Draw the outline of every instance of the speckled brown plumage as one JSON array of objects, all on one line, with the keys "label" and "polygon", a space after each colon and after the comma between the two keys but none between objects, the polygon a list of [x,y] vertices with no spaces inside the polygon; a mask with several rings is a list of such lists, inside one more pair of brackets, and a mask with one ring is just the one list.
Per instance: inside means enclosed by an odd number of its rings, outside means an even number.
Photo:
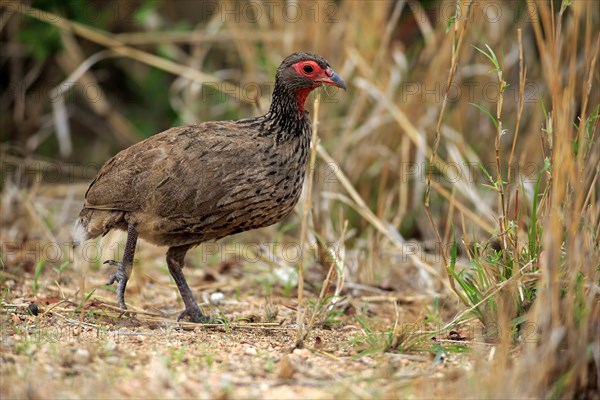
[{"label": "speckled brown plumage", "polygon": [[124,290],[130,273],[137,236],[154,244],[168,246],[167,263],[180,291],[187,309],[179,318],[186,316],[197,322],[205,319],[182,275],[183,257],[189,248],[208,240],[218,239],[236,233],[271,225],[286,217],[293,209],[301,193],[311,138],[311,124],[303,104],[309,92],[325,83],[346,89],[344,84],[323,58],[307,53],[294,53],[283,61],[277,72],[271,108],[264,116],[236,121],[208,122],[169,129],[123,150],[104,164],[86,193],[84,207],[79,217],[75,240],[79,241],[99,236],[113,229],[128,231],[128,242],[122,262],[107,261],[118,268],[108,283],[119,282],[118,297],[120,307],[125,309]]}]

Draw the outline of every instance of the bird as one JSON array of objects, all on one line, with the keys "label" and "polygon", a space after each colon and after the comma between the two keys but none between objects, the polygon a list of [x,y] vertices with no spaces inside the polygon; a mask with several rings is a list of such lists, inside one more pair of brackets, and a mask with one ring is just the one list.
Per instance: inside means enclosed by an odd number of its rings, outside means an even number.
[{"label": "bird", "polygon": [[76,245],[114,230],[127,231],[127,236],[122,261],[108,260],[103,262],[117,268],[109,277],[108,286],[117,283],[117,300],[119,308],[125,312],[125,289],[131,274],[138,238],[159,246],[167,246],[166,259],[169,272],[177,286],[185,307],[178,320],[189,320],[196,323],[204,323],[210,320],[199,306],[183,274],[184,258],[188,250],[204,242],[275,224],[291,213],[301,194],[312,135],[311,121],[304,105],[310,92],[326,84],[346,90],[346,84],[323,57],[306,52],[296,52],[285,58],[277,69],[270,108],[263,116],[231,121],[209,121],[171,128],[156,134],[121,151],[103,164],[86,192],[83,207],[77,218],[72,238]]}]

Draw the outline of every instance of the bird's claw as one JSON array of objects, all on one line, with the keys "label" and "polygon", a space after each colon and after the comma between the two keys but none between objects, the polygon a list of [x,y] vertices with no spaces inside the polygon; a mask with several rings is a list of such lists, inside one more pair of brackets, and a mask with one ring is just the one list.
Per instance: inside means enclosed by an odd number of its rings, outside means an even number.
[{"label": "bird's claw", "polygon": [[120,283],[123,279],[127,280],[127,275],[125,266],[120,262],[118,262],[114,260],[106,260],[103,264],[108,264],[112,266],[116,266],[118,270],[110,275],[108,280],[107,285],[111,285],[115,282]]},{"label": "bird's claw", "polygon": [[196,308],[187,308],[181,313],[177,319],[177,321],[188,318],[191,322],[203,324],[203,323],[207,323],[211,320],[206,314],[205,316],[199,306],[194,307]]},{"label": "bird's claw", "polygon": [[118,283],[117,288],[117,298],[120,310],[126,310],[127,308],[124,301],[124,294],[126,285],[128,280],[127,271],[125,266],[122,262],[118,262],[114,260],[108,260],[103,263],[118,267],[117,268],[117,271],[111,274],[108,280],[107,285],[111,285],[116,282]]}]

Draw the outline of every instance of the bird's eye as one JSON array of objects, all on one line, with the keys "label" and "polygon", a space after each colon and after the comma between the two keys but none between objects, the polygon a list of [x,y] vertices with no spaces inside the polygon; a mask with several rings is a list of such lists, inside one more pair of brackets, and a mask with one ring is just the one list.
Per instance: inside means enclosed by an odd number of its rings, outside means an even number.
[{"label": "bird's eye", "polygon": [[314,68],[310,65],[304,65],[306,66],[302,66],[304,67],[302,68],[304,72],[309,74],[313,72],[314,70]]}]

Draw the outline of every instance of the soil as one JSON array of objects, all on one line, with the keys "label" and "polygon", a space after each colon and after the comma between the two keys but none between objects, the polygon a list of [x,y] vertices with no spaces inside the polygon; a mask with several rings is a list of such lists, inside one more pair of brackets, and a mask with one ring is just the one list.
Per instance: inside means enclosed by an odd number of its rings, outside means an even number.
[{"label": "soil", "polygon": [[[420,295],[366,287],[354,290],[329,311],[319,315],[303,341],[299,342],[297,318],[296,292],[276,282],[265,287],[273,272],[238,263],[221,263],[205,269],[186,268],[185,273],[204,310],[217,320],[214,324],[200,325],[175,321],[183,307],[162,258],[156,257],[163,250],[142,245],[141,259],[152,260],[136,266],[125,295],[130,312],[123,314],[117,309],[114,290],[104,285],[111,269],[104,265],[59,271],[46,265],[35,282],[35,266],[29,266],[29,272],[7,267],[2,273],[1,358],[1,398],[176,398],[381,398],[413,396],[420,397],[444,396],[458,378],[471,369],[470,356],[460,353],[413,349],[379,348],[376,339],[396,328],[423,320],[423,311],[432,305],[433,298]],[[319,292],[307,284],[306,297],[308,304],[305,323]],[[469,340],[455,332],[435,339]]]}]

